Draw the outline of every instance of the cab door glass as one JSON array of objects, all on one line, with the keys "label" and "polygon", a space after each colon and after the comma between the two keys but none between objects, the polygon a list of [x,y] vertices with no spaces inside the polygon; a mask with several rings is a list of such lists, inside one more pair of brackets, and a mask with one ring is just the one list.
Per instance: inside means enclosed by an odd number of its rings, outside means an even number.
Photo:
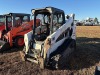
[{"label": "cab door glass", "polygon": [[63,18],[62,14],[55,14],[53,18],[53,32],[55,32],[58,28],[62,26],[63,22]]},{"label": "cab door glass", "polygon": [[17,27],[21,25],[22,23],[21,18],[19,17],[15,17],[15,26]]},{"label": "cab door glass", "polygon": [[0,17],[0,22],[5,22],[5,18],[4,17]]},{"label": "cab door glass", "polygon": [[62,14],[59,14],[58,17],[58,23],[61,24],[63,23],[63,19]]},{"label": "cab door glass", "polygon": [[28,22],[29,20],[28,21],[28,16],[24,16],[23,18],[23,22]]},{"label": "cab door glass", "polygon": [[13,21],[12,20],[11,17],[8,17],[7,20],[9,22]]}]

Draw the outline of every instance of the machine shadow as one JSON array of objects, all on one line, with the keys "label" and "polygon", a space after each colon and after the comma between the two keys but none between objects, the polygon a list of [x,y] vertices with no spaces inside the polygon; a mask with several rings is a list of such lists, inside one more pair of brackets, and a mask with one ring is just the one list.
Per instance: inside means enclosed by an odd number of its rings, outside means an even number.
[{"label": "machine shadow", "polygon": [[13,47],[11,48],[8,50],[7,50],[0,52],[0,53],[4,54],[2,53],[11,53],[15,52],[22,51],[24,47],[16,48],[17,47]]},{"label": "machine shadow", "polygon": [[76,51],[73,52],[69,57],[69,61],[67,63],[67,70],[78,70],[86,68],[90,68],[91,66],[95,66],[98,62],[99,64],[100,58],[100,38],[91,38],[83,37],[79,37],[78,39],[77,37]]}]

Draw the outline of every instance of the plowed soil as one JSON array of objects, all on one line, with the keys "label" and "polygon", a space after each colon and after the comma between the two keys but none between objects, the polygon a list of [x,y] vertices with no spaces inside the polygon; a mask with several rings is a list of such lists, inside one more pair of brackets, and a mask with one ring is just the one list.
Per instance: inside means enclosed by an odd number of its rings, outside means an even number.
[{"label": "plowed soil", "polygon": [[75,50],[69,58],[70,58],[70,59],[68,63],[66,63],[67,65],[67,69],[65,70],[53,70],[47,69],[41,70],[38,65],[35,64],[31,62],[25,61],[27,62],[24,62],[22,61],[20,56],[19,51],[23,49],[12,48],[11,50],[10,50],[3,53],[0,53],[0,75],[94,75],[95,67],[96,66],[100,65],[100,26],[78,26],[76,31],[77,33],[77,47],[76,52]]}]

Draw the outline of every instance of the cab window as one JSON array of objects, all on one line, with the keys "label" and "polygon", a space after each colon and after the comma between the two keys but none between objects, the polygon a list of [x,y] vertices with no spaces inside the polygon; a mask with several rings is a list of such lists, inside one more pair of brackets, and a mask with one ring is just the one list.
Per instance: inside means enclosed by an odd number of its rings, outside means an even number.
[{"label": "cab window", "polygon": [[53,32],[54,32],[63,25],[63,14],[56,13],[55,15],[54,13],[53,20]]},{"label": "cab window", "polygon": [[23,18],[23,22],[28,22],[28,16],[24,16]]}]

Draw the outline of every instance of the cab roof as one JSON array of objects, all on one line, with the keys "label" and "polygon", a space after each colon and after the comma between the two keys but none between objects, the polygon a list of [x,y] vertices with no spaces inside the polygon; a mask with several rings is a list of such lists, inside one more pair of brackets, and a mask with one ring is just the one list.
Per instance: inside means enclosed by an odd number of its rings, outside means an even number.
[{"label": "cab roof", "polygon": [[64,11],[60,9],[53,7],[47,7],[43,8],[33,9],[31,10],[33,15],[35,12],[47,12],[47,11],[51,13],[59,12],[60,13],[64,13]]},{"label": "cab roof", "polygon": [[6,14],[3,15],[7,16],[30,16],[30,14],[20,13],[10,13]]}]

